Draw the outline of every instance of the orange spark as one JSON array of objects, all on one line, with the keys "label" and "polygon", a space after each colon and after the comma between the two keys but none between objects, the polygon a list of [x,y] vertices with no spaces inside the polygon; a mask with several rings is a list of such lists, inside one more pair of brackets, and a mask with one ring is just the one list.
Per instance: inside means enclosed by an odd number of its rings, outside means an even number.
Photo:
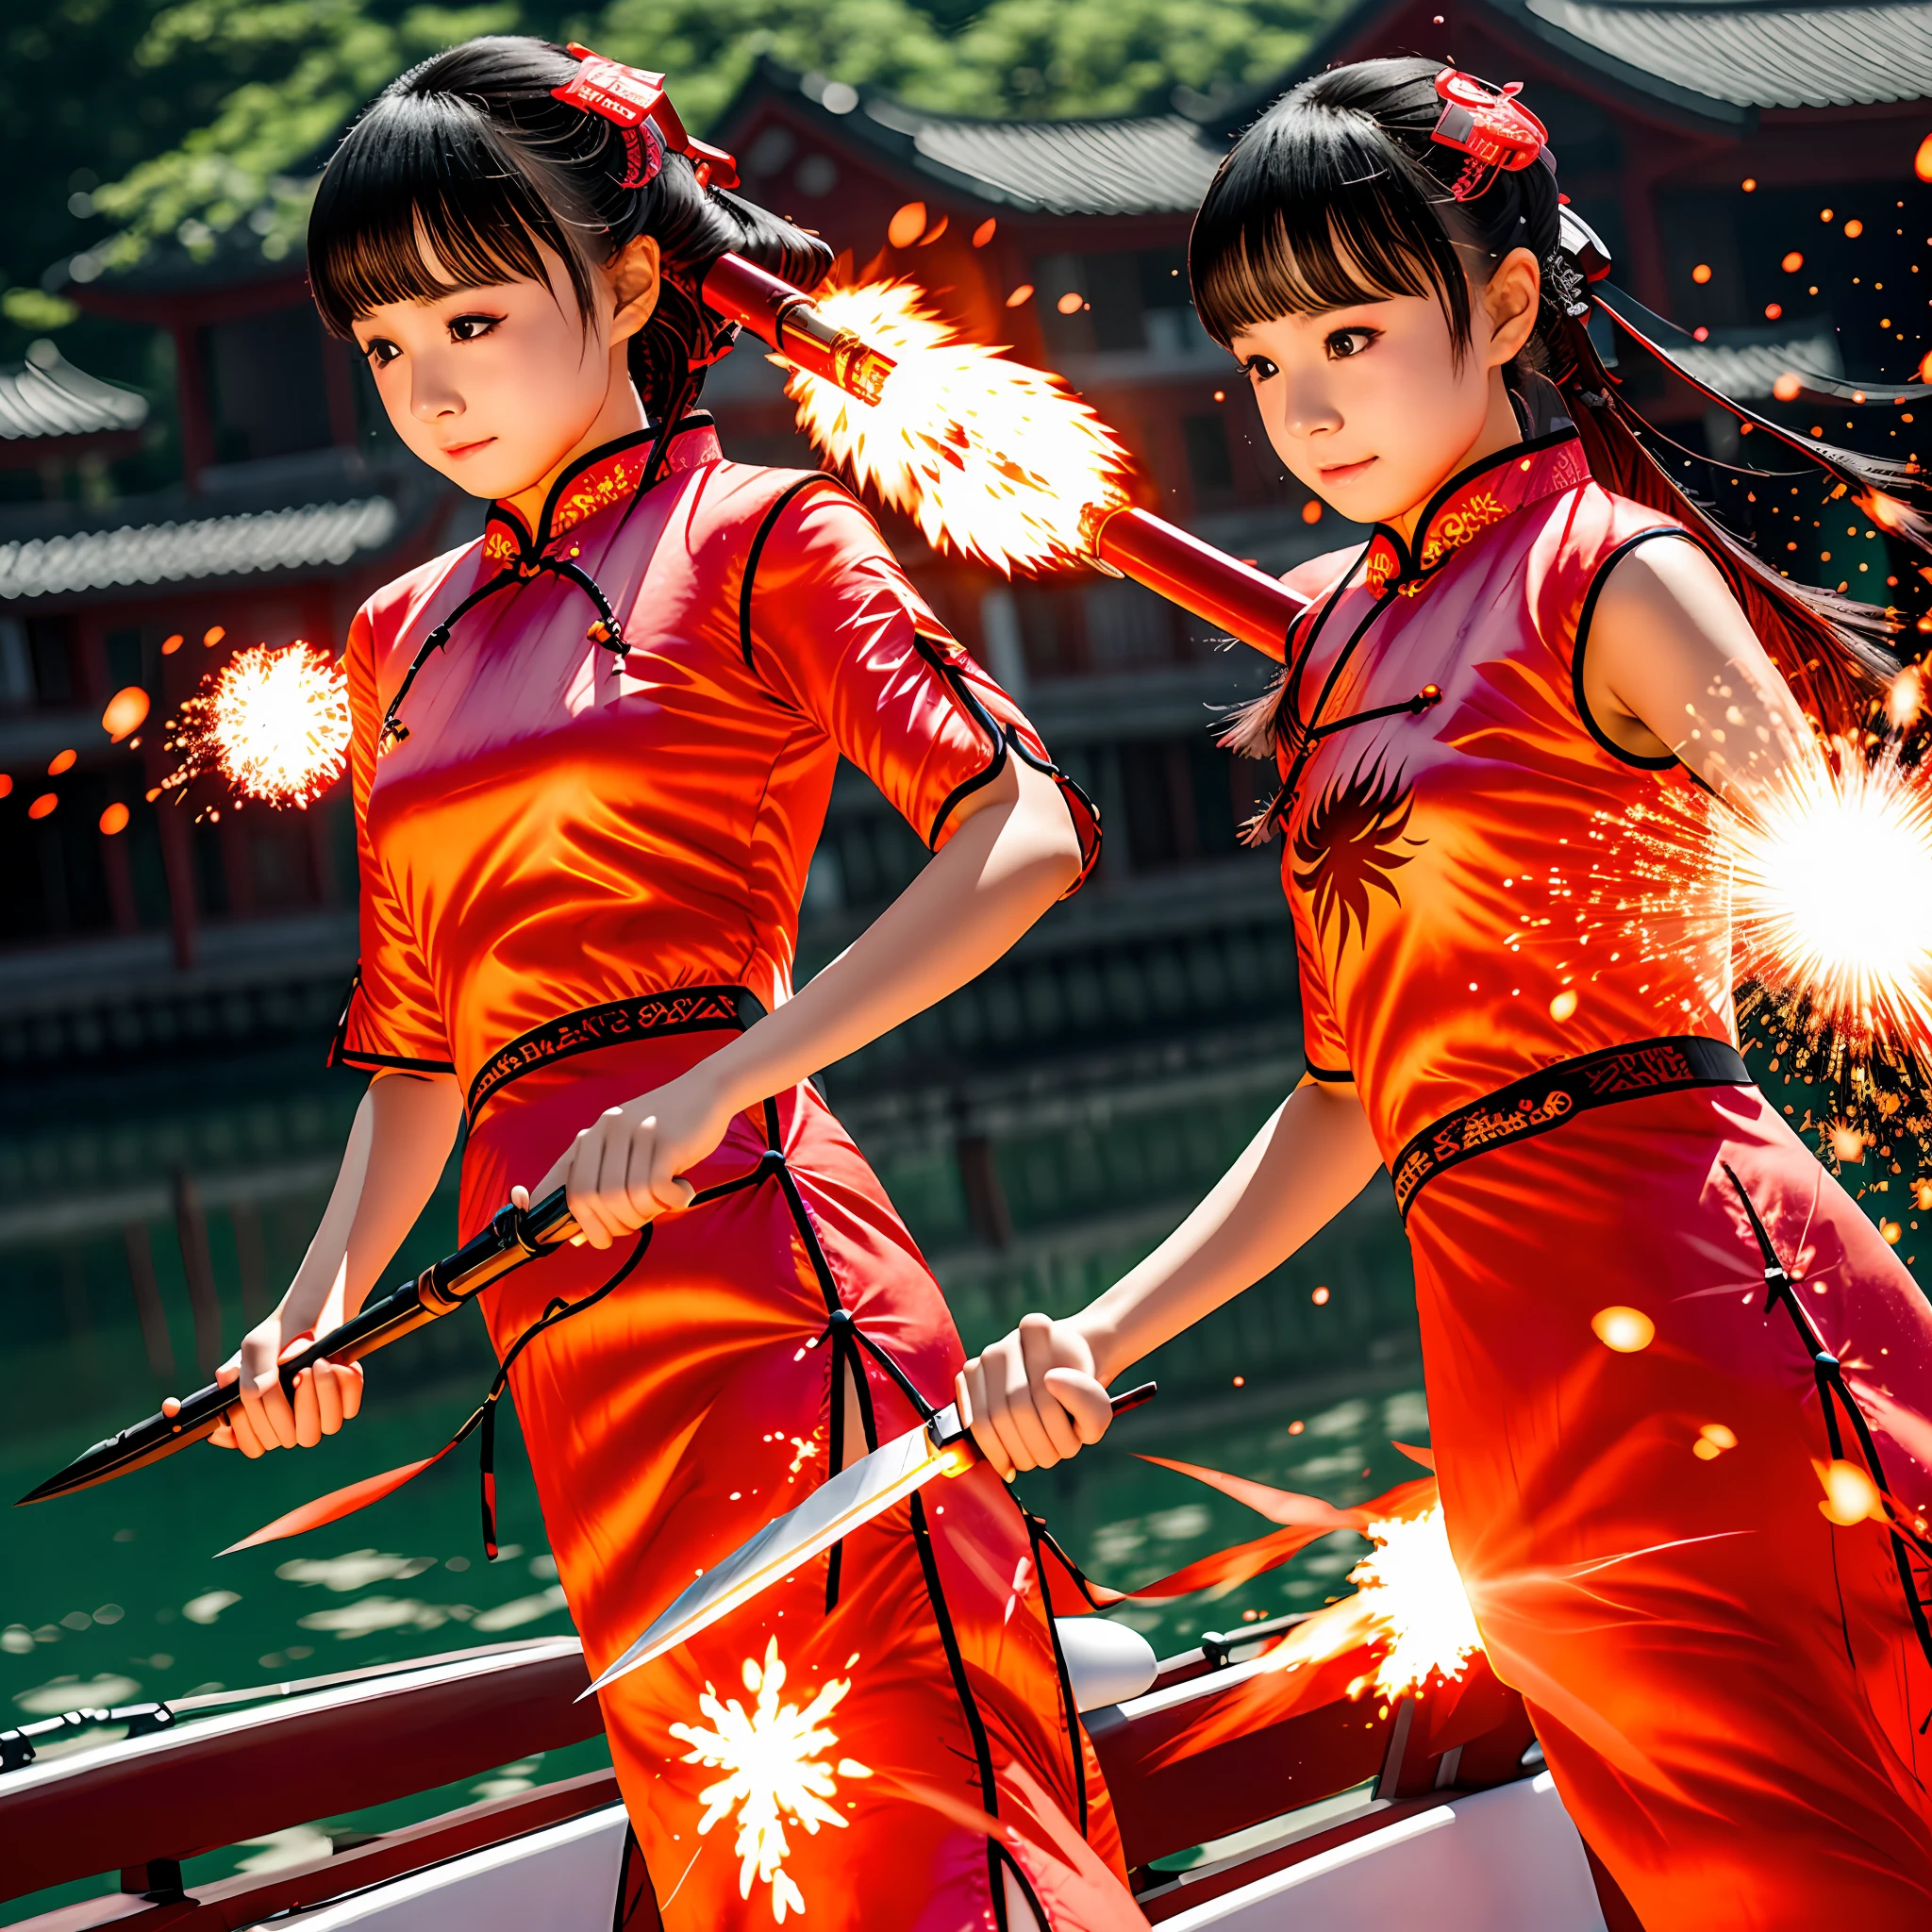
[{"label": "orange spark", "polygon": [[129,686],[118,691],[109,701],[102,716],[102,725],[114,742],[119,742],[140,728],[148,714],[150,704],[148,693],[141,686]]},{"label": "orange spark", "polygon": [[875,406],[795,368],[787,386],[802,428],[818,448],[890,505],[913,517],[928,542],[1009,574],[1072,564],[1089,554],[1081,515],[1125,503],[1126,454],[1108,426],[1058,377],[1006,359],[1001,350],[966,340],[928,306],[919,286],[900,279],[832,287],[814,293],[813,304],[829,321],[876,346],[897,362]]}]

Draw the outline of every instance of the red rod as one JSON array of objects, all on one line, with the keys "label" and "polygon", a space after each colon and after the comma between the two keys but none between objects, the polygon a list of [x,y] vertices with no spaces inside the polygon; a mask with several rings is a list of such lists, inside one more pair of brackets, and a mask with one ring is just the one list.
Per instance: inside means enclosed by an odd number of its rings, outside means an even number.
[{"label": "red rod", "polygon": [[[1092,507],[1081,512],[1081,529],[1098,564],[1135,580],[1220,629],[1271,655],[1281,657],[1289,631],[1307,605],[1283,584],[1142,509]],[[869,403],[875,403],[895,363],[851,330],[838,328],[816,310],[803,291],[729,252],[708,272],[700,291],[708,307],[750,331],[795,363]]]},{"label": "red rod", "polygon": [[1095,558],[1232,636],[1278,658],[1283,655],[1289,631],[1306,608],[1306,601],[1279,581],[1139,508],[1124,508],[1106,516],[1092,546]]}]

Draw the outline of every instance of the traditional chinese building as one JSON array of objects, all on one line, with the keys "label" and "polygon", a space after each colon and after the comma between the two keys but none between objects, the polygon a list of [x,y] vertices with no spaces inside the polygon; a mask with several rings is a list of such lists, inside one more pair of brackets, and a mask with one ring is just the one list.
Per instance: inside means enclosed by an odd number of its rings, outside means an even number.
[{"label": "traditional chinese building", "polygon": [[[1568,192],[1609,244],[1624,287],[1690,333],[1671,338],[1684,363],[1798,423],[1907,449],[1915,409],[1857,413],[1827,389],[1775,402],[1780,374],[1903,382],[1924,354],[1932,195],[1912,164],[1932,122],[1932,5],[1604,4],[1604,0],[1372,0],[1349,11],[1295,72],[1244,96],[1092,122],[992,122],[924,113],[889,96],[761,63],[710,136],[740,156],[748,194],[820,231],[855,260],[915,277],[970,330],[1063,372],[1121,431],[1139,460],[1150,507],[1274,571],[1348,537],[1287,478],[1260,435],[1249,399],[1189,308],[1183,253],[1191,213],[1234,133],[1302,71],[1372,54],[1418,48],[1525,87],[1551,128]],[[43,362],[0,383],[0,460],[63,482],[60,501],[0,506],[0,1066],[71,1070],[210,1040],[320,1045],[354,954],[353,862],[341,799],[297,817],[250,811],[205,824],[146,797],[161,770],[157,738],[111,746],[98,721],[111,692],[140,683],[162,717],[225,650],[260,640],[340,642],[355,603],[378,582],[475,528],[476,513],[394,447],[354,361],[315,325],[297,267],[242,223],[201,259],[170,249],[126,275],[76,260],[70,293],[90,309],[165,332],[175,346],[184,475],[161,497],[103,501],[102,460],[133,427],[133,401]],[[945,622],[1010,685],[1104,810],[1103,873],[975,985],[830,1074],[833,1093],[932,1250],[970,1331],[1090,1290],[1173,1221],[1299,1071],[1291,948],[1272,859],[1237,845],[1257,781],[1213,746],[1217,710],[1256,689],[1264,666],[1130,584],[1089,574],[1018,585],[928,553],[909,526],[888,530]],[[912,874],[922,848],[860,778],[844,774],[811,881],[803,942],[808,966],[832,953]],[[774,368],[749,343],[715,370],[706,395],[740,459],[806,463]],[[101,1156],[82,1135],[0,1233],[12,1245],[73,1228]],[[1737,454],[1728,421],[1626,357],[1620,369],[1690,460]],[[1882,541],[1857,527],[1808,532],[1796,562],[1880,600],[1897,588]],[[204,1157],[209,1207],[259,1201],[244,1153]],[[1296,1318],[1250,1299],[1253,1349],[1316,1347]],[[154,1157],[134,1155],[108,1219],[158,1213]],[[283,1269],[254,1235],[244,1280]],[[309,1130],[262,1129],[286,1160]],[[128,806],[125,832],[98,830],[108,804]]]}]

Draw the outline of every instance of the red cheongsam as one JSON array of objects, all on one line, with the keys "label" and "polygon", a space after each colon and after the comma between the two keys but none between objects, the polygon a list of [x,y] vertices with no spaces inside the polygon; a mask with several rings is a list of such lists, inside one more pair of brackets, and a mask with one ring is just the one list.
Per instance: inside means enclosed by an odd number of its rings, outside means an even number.
[{"label": "red cheongsam", "polygon": [[1681,765],[1623,753],[1587,713],[1581,675],[1592,608],[1608,570],[1635,543],[1688,539],[1683,528],[1594,484],[1574,433],[1563,429],[1474,465],[1438,493],[1410,543],[1381,528],[1364,551],[1303,570],[1315,601],[1290,641],[1280,742],[1283,876],[1294,917],[1310,1074],[1355,1085],[1394,1180],[1414,1257],[1431,1424],[1450,1538],[1497,1674],[1524,1693],[1567,1807],[1653,1932],[1743,1932],[1841,1923],[1878,1932],[1932,1926],[1932,1687],[1921,1549],[1880,1521],[1827,1521],[1820,1470],[1838,1458],[1868,1470],[1910,1518],[1932,1500],[1932,1310],[1891,1248],[1753,1084],[1737,1056],[1724,921],[1659,908],[1640,813],[1696,808],[1701,794]]},{"label": "red cheongsam", "polygon": [[[864,771],[933,848],[948,837],[956,806],[1014,755],[1051,769],[1030,724],[931,617],[860,507],[834,481],[724,462],[706,418],[674,440],[668,475],[640,491],[647,437],[597,451],[555,489],[539,531],[497,505],[481,539],[389,585],[356,620],[347,652],[361,876],[361,967],[338,1051],[350,1066],[453,1072],[468,1100],[460,1220],[467,1237],[605,1110],[678,1075],[790,992],[801,892],[841,754]],[[1050,1843],[1013,1793],[1028,1778],[1120,1869],[1108,1802],[1058,1674],[1026,1521],[985,1466],[913,1497],[752,1604],[602,1694],[610,1748],[665,1925],[698,1932],[803,1917],[810,1926],[943,1931],[1004,1924],[1003,1849],[961,1822],[958,1801]],[[536,1336],[509,1374],[562,1584],[593,1672],[608,1664],[683,1588],[850,1457],[833,1372],[852,1365],[870,1443],[920,1421],[895,1373],[933,1406],[947,1402],[962,1351],[939,1288],[866,1162],[811,1086],[741,1115],[691,1181],[743,1184],[657,1223],[634,1273],[593,1307]],[[516,1274],[483,1298],[492,1340],[505,1352],[555,1300],[586,1297],[623,1249],[567,1251]],[[1071,1931],[1092,1922],[1065,1867],[1020,1857],[1045,1924]],[[425,656],[393,716],[402,735],[378,752],[385,717],[436,627],[499,576]],[[790,1731],[804,1734],[781,1789],[757,1768]],[[1066,789],[1090,860],[1097,834],[1083,800]],[[919,1785],[950,1793],[953,1814],[918,1800]]]}]

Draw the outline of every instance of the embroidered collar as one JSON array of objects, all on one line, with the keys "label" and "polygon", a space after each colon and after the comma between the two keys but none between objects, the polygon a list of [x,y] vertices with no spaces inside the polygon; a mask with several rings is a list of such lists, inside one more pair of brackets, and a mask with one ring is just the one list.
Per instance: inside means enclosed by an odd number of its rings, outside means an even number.
[{"label": "embroidered collar", "polygon": [[[548,494],[536,532],[532,532],[521,513],[506,501],[494,501],[489,509],[483,542],[484,561],[500,567],[533,561],[560,539],[602,510],[633,498],[641,485],[657,430],[648,426],[589,451],[558,478]],[[683,418],[669,442],[663,466],[666,474],[683,472],[718,459],[722,454],[710,415],[701,412]]]},{"label": "embroidered collar", "polygon": [[1419,540],[1413,551],[1389,525],[1377,525],[1363,561],[1366,586],[1378,599],[1392,585],[1403,596],[1418,596],[1429,579],[1450,558],[1487,530],[1532,502],[1574,488],[1588,480],[1590,472],[1575,428],[1565,426],[1540,438],[1507,448],[1460,472],[1438,491],[1418,522]]}]

